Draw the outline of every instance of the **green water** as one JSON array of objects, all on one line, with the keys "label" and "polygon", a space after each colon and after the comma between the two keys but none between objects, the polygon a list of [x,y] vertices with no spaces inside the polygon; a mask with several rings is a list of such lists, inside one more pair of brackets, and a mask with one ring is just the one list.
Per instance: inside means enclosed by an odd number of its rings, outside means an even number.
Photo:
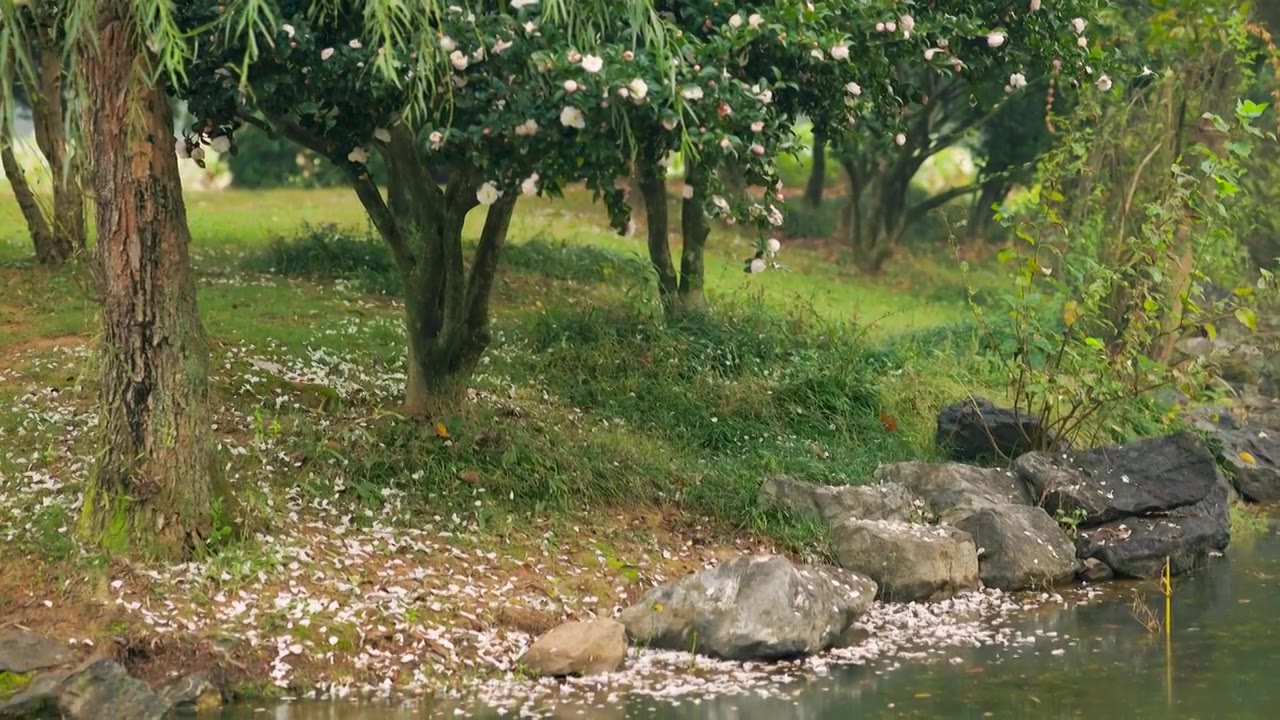
[{"label": "green water", "polygon": [[[1117,585],[1107,597],[1082,606],[1038,610],[1011,622],[1023,633],[1067,639],[1014,648],[982,647],[948,651],[938,659],[903,661],[893,670],[894,659],[885,657],[864,667],[831,668],[825,676],[785,684],[786,698],[735,696],[676,699],[680,704],[621,696],[615,703],[565,704],[536,717],[600,719],[651,718],[670,720],[833,720],[848,718],[1173,718],[1181,720],[1225,720],[1237,718],[1280,718],[1280,535],[1274,522],[1268,534],[1238,542],[1208,569],[1176,579],[1171,642],[1167,647],[1162,634],[1150,634],[1132,618],[1129,602],[1134,586]],[[481,708],[428,703],[410,707],[348,703],[310,702],[267,707],[251,706],[227,709],[223,718],[274,718],[278,720],[355,720],[464,717],[487,718],[505,717]],[[1152,603],[1158,609],[1159,597],[1150,585],[1142,585]]]}]

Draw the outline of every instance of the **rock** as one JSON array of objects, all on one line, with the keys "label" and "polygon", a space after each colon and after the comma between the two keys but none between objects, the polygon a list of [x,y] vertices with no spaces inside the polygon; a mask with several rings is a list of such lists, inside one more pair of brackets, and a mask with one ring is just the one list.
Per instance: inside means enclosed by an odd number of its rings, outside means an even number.
[{"label": "rock", "polygon": [[534,675],[546,677],[586,676],[614,672],[622,668],[627,648],[626,629],[622,624],[609,618],[590,621],[565,623],[538,638],[518,661]]},{"label": "rock", "polygon": [[214,710],[222,707],[223,697],[220,688],[209,679],[207,675],[198,672],[178,679],[165,686],[160,692],[161,697],[177,710],[200,713]]},{"label": "rock", "polygon": [[77,656],[63,643],[24,631],[12,630],[0,634],[0,672],[26,673],[35,670],[59,666],[72,662]]},{"label": "rock", "polygon": [[6,700],[0,702],[0,720],[28,720],[34,718],[60,718],[56,702],[58,691],[62,683],[70,673],[66,671],[39,673],[19,692]]},{"label": "rock", "polygon": [[1088,583],[1095,583],[1107,581],[1114,577],[1114,572],[1103,562],[1095,558],[1088,558],[1082,561],[1077,576],[1080,581]]},{"label": "rock", "polygon": [[1042,508],[1026,505],[1006,505],[979,509],[956,523],[957,528],[970,534],[978,548],[979,575],[984,586],[1011,591],[1042,588],[1071,582],[1076,574],[1077,563],[1075,546],[1063,530]]},{"label": "rock", "polygon": [[1161,575],[1166,557],[1170,560],[1172,574],[1179,574],[1203,566],[1212,554],[1224,550],[1230,542],[1228,484],[1220,476],[1208,495],[1198,503],[1177,508],[1164,515],[1143,517],[1128,517],[1091,528],[1081,530],[1076,541],[1077,555],[1083,559],[1094,558],[1105,564],[1119,577],[1134,578],[1152,578]]},{"label": "rock", "polygon": [[696,652],[728,660],[781,660],[808,656],[832,647],[873,601],[877,588],[871,580],[838,567],[797,565],[778,555],[740,556],[717,566],[651,590],[637,604],[625,610],[620,618],[634,642],[649,647]]},{"label": "rock", "polygon": [[1016,457],[1035,448],[1036,439],[1045,432],[1038,419],[1013,410],[1000,408],[984,398],[975,397],[952,405],[942,410],[938,417],[935,442],[951,459],[964,462]]},{"label": "rock", "polygon": [[1082,524],[1087,526],[1111,521],[1122,517],[1164,512],[1194,504],[1206,497],[1219,477],[1215,458],[1201,439],[1192,433],[1183,432],[1133,443],[1125,446],[1097,449],[1074,455],[1028,453],[1015,461],[1015,469],[1047,512],[1056,517],[1059,511],[1068,516],[1083,511]]},{"label": "rock", "polygon": [[950,526],[932,526],[892,521],[857,520],[839,523],[832,528],[832,540],[838,561],[842,567],[871,578],[880,588],[878,597],[888,601],[940,600],[961,592],[979,588],[979,571],[977,553],[973,540],[967,533]]},{"label": "rock", "polygon": [[781,507],[794,512],[814,515],[829,524],[845,519],[881,519],[907,520],[913,511],[913,497],[899,485],[829,486],[817,485],[784,477],[774,477],[764,481],[759,489],[757,501],[761,507]]},{"label": "rock", "polygon": [[140,680],[130,677],[118,663],[107,659],[97,659],[67,676],[57,691],[57,707],[66,720],[99,720],[103,718],[128,718],[132,720],[160,720],[170,709],[170,704]]},{"label": "rock", "polygon": [[922,500],[928,514],[945,522],[965,516],[978,509],[1013,504],[1030,504],[1031,500],[1024,486],[1013,473],[1003,470],[981,468],[955,463],[937,463],[909,462],[884,465],[876,470],[874,477],[880,483],[899,485]]},{"label": "rock", "polygon": [[1220,428],[1214,432],[1214,437],[1222,444],[1222,456],[1229,467],[1229,473],[1232,483],[1242,496],[1254,502],[1280,502],[1280,430],[1273,434],[1256,428]]}]

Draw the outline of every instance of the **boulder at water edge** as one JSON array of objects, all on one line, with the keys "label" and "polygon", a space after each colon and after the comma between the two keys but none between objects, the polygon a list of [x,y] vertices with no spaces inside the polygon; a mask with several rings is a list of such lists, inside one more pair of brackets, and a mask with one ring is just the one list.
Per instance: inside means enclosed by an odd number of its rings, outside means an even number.
[{"label": "boulder at water edge", "polygon": [[1194,504],[1205,498],[1220,477],[1213,454],[1199,437],[1188,432],[1144,440],[1123,446],[1097,449],[1077,454],[1028,453],[1015,461],[1015,470],[1048,513],[1067,515],[1083,513],[1081,523],[1095,525],[1123,517],[1165,512]]},{"label": "boulder at water edge", "polygon": [[853,623],[870,605],[876,594],[875,582],[847,570],[825,566],[796,565],[777,555],[742,556],[650,591],[637,604],[625,610],[620,618],[632,640],[641,646],[694,652],[729,660],[779,660],[809,656],[832,647]]},{"label": "boulder at water edge", "polygon": [[128,718],[132,720],[157,720],[165,716],[171,705],[154,692],[142,681],[129,676],[123,667],[111,660],[98,659],[70,674],[61,684],[57,692],[57,706],[63,717],[69,720],[101,720],[105,718]]},{"label": "boulder at water edge", "polygon": [[[1017,504],[1030,504],[1030,498],[1024,486],[1013,473],[1003,470],[982,468],[956,463],[905,462],[881,466],[874,473],[875,480],[886,485],[899,485],[922,500],[925,512],[945,523],[963,517],[980,508]],[[882,519],[864,517],[858,519]]]},{"label": "boulder at water edge", "polygon": [[1045,432],[1038,419],[1010,409],[999,408],[985,398],[975,397],[952,405],[942,410],[938,417],[935,442],[951,459],[964,462],[1016,457],[1034,448],[1034,440]]},{"label": "boulder at water edge", "polygon": [[823,486],[782,476],[765,479],[758,492],[757,501],[761,508],[782,508],[793,512],[813,515],[830,524],[846,519],[907,520],[916,509],[912,506],[916,499],[900,485],[886,484],[859,486]]},{"label": "boulder at water edge", "polygon": [[1232,483],[1240,494],[1247,499],[1256,502],[1280,502],[1280,432],[1272,433],[1256,428],[1218,428],[1213,435],[1222,444],[1222,455],[1227,464]]},{"label": "boulder at water edge", "polygon": [[950,526],[933,526],[893,521],[876,521],[854,520],[833,525],[831,535],[838,562],[843,567],[870,578],[879,586],[879,598],[889,601],[939,600],[979,587],[979,570],[976,546],[969,534]]},{"label": "boulder at water edge", "polygon": [[1075,546],[1060,526],[1042,508],[1026,505],[1006,505],[982,508],[956,522],[956,527],[970,534],[978,548],[979,575],[984,586],[1011,591],[1040,588],[1068,583],[1074,579],[1078,565]]},{"label": "boulder at water edge", "polygon": [[627,648],[626,631],[622,624],[609,618],[591,621],[566,623],[555,628],[537,639],[521,657],[519,663],[535,675],[551,677],[584,676],[614,672],[620,669],[624,663]]}]

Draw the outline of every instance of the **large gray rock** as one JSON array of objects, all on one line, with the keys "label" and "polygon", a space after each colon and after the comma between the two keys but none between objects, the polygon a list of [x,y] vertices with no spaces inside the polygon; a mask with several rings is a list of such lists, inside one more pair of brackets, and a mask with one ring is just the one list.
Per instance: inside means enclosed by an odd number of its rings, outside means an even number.
[{"label": "large gray rock", "polygon": [[877,592],[873,581],[838,567],[795,565],[783,557],[768,555],[742,556],[650,591],[635,605],[624,610],[620,618],[632,640],[642,646],[695,652],[729,660],[779,660],[808,656],[832,647],[872,602]]},{"label": "large gray rock", "polygon": [[1076,540],[1077,554],[1081,559],[1097,559],[1112,569],[1116,576],[1130,578],[1152,578],[1161,575],[1166,558],[1169,558],[1172,574],[1178,574],[1204,566],[1212,555],[1225,549],[1230,542],[1230,524],[1228,502],[1228,485],[1220,476],[1206,497],[1193,505],[1179,507],[1164,515],[1141,517],[1128,517],[1081,530]]},{"label": "large gray rock", "polygon": [[174,680],[161,689],[159,694],[176,710],[186,713],[209,713],[221,707],[223,703],[223,696],[221,690],[205,673],[198,672]]},{"label": "large gray rock", "polygon": [[833,527],[831,535],[838,562],[842,567],[871,578],[880,587],[879,598],[889,601],[939,600],[979,587],[979,570],[976,546],[969,534],[950,526],[933,526],[892,521],[859,521],[842,522]]},{"label": "large gray rock", "polygon": [[1028,453],[1014,462],[1017,475],[1026,483],[1041,506],[1052,515],[1084,513],[1082,523],[1087,526],[1108,522],[1122,517],[1164,512],[1195,504],[1207,496],[1220,477],[1214,457],[1200,437],[1188,432],[1134,442],[1125,446],[1097,449],[1074,455],[1039,453]]},{"label": "large gray rock", "polygon": [[98,659],[70,674],[61,684],[57,692],[57,706],[65,720],[100,720],[104,718],[128,718],[132,720],[160,720],[170,709],[170,704],[140,680],[129,676],[122,666],[108,659]]},{"label": "large gray rock", "polygon": [[913,512],[914,497],[899,485],[885,484],[858,486],[824,486],[781,476],[765,479],[758,492],[757,502],[762,508],[779,507],[793,512],[813,515],[830,524],[846,519],[864,519],[907,520]]},{"label": "large gray rock", "polygon": [[980,509],[956,522],[956,527],[970,534],[978,548],[979,575],[984,586],[1011,591],[1040,588],[1068,583],[1074,579],[1078,565],[1075,546],[1060,526],[1042,508],[1026,505],[1006,505]]},{"label": "large gray rock", "polygon": [[907,462],[880,466],[873,475],[877,482],[889,485],[899,485],[922,500],[927,515],[945,522],[965,516],[978,509],[1013,504],[1030,504],[1031,500],[1023,483],[1010,471],[982,468],[956,463]]},{"label": "large gray rock", "polygon": [[571,622],[559,626],[537,639],[521,657],[519,663],[537,676],[553,677],[586,676],[614,672],[620,669],[624,663],[627,649],[626,628],[620,623],[609,618],[583,622]]},{"label": "large gray rock", "polygon": [[1280,431],[1269,432],[1256,428],[1230,428],[1220,427],[1212,434],[1222,444],[1222,456],[1228,467],[1228,473],[1233,484],[1242,496],[1254,502],[1280,502]]},{"label": "large gray rock", "polygon": [[26,673],[36,670],[59,666],[75,660],[75,655],[64,643],[17,629],[0,633],[0,672]]},{"label": "large gray rock", "polygon": [[61,718],[57,705],[57,693],[62,683],[70,673],[65,671],[39,673],[16,694],[0,702],[0,720],[31,720],[35,718]]},{"label": "large gray rock", "polygon": [[935,442],[953,460],[969,462],[1016,457],[1035,448],[1045,431],[1038,419],[1010,409],[999,408],[985,398],[975,397],[960,402],[943,409],[937,419]]}]

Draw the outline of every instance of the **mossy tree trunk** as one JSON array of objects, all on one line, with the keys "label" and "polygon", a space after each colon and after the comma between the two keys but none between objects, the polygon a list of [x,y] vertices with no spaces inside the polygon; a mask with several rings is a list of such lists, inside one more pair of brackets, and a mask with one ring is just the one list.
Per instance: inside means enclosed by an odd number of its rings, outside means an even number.
[{"label": "mossy tree trunk", "polygon": [[36,141],[50,168],[53,196],[52,231],[60,250],[69,254],[84,251],[86,244],[86,223],[81,158],[70,151],[67,135],[64,96],[65,76],[59,53],[46,42],[38,50],[38,72],[39,92],[32,95],[33,121]]},{"label": "mossy tree trunk", "polygon": [[147,81],[151,74],[144,51],[138,46],[130,4],[124,0],[103,0],[96,10],[96,45],[83,48],[82,71],[89,102],[83,123],[96,148],[91,167],[98,231],[95,272],[101,304],[102,328],[100,419],[101,433],[97,463],[85,492],[82,528],[88,538],[116,551],[129,548],[170,558],[186,557],[210,536],[213,498],[211,424],[207,395],[208,343],[197,313],[194,279],[188,254],[190,240],[173,141],[172,119],[165,92]]},{"label": "mossy tree trunk", "polygon": [[682,245],[680,280],[678,296],[680,308],[687,310],[698,310],[705,307],[705,249],[710,230],[704,208],[705,196],[705,186],[702,175],[707,169],[694,160],[690,158],[686,163],[686,180],[693,188],[693,195],[683,200],[681,211]]}]

